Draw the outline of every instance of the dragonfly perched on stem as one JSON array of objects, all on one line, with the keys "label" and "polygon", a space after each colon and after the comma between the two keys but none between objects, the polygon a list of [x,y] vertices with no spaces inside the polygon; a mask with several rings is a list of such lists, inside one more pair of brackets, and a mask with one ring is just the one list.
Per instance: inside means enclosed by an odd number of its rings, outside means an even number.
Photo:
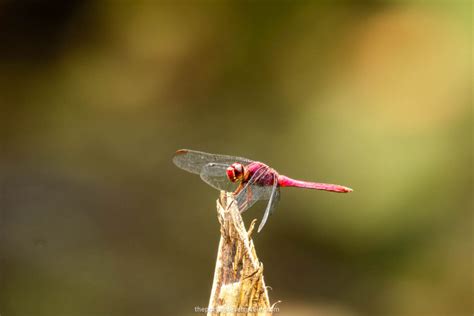
[{"label": "dragonfly perched on stem", "polygon": [[258,230],[259,233],[265,224],[269,215],[273,212],[280,197],[280,187],[294,187],[319,190],[342,193],[352,192],[352,189],[341,185],[311,182],[293,179],[280,174],[275,170],[264,163],[241,157],[214,154],[185,149],[182,149],[177,151],[173,157],[173,161],[175,165],[182,169],[192,173],[199,174],[202,180],[211,186],[219,190],[223,190],[229,192],[233,192],[239,211],[243,212],[255,204],[258,200],[269,200],[266,209]]}]

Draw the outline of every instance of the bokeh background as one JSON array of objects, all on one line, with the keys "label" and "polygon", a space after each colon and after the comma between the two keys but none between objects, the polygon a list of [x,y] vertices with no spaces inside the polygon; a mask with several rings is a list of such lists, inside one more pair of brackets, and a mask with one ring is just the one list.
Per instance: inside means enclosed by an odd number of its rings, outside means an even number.
[{"label": "bokeh background", "polygon": [[[2,146],[0,161],[1,188],[0,261],[0,315],[5,316],[194,315],[194,306],[206,307],[210,291],[219,233],[215,204],[218,193],[195,176],[178,169],[170,161],[175,149],[186,148],[242,156],[263,161],[290,177],[348,185],[356,191],[347,195],[285,188],[278,209],[255,240],[260,258],[264,263],[266,283],[272,286],[271,301],[281,300],[280,315],[346,316],[351,315],[473,315],[472,228],[472,9],[470,1],[271,1],[156,1],[55,1],[2,1],[0,5],[0,90]],[[262,218],[262,203],[245,213],[245,219]]]}]

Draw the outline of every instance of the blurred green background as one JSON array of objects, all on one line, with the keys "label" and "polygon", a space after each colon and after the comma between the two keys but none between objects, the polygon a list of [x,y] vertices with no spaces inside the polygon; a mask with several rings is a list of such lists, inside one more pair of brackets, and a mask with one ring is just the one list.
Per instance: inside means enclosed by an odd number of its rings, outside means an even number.
[{"label": "blurred green background", "polygon": [[[172,164],[171,157],[176,149],[185,148],[247,157],[265,162],[290,177],[348,185],[356,190],[348,195],[285,188],[279,207],[255,241],[273,301],[281,300],[280,315],[473,315],[472,227],[472,9],[470,1],[287,1],[186,1],[179,2],[85,1],[4,1],[0,3],[0,89],[2,149],[0,160],[1,189],[0,260],[0,312],[1,316],[82,315],[194,315],[194,306],[207,306],[212,281],[219,231],[215,207],[218,192]],[[245,219],[262,218],[263,203],[245,213]]]}]

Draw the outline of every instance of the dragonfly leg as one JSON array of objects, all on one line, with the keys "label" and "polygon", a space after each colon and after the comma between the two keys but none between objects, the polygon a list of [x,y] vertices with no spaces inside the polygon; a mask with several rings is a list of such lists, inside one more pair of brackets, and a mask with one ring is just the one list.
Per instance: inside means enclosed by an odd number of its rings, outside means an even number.
[{"label": "dragonfly leg", "polygon": [[232,193],[235,195],[239,194],[242,190],[244,187],[243,183],[241,181],[238,186],[234,192]]}]

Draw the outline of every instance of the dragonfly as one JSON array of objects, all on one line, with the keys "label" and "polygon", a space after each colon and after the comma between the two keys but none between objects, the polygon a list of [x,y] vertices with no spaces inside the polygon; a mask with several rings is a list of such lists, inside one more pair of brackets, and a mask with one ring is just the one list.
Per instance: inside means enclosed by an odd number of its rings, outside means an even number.
[{"label": "dragonfly", "polygon": [[229,192],[233,192],[234,199],[240,212],[244,212],[260,200],[268,200],[264,215],[258,228],[258,233],[262,230],[269,216],[273,213],[280,198],[280,187],[293,187],[326,191],[340,193],[346,193],[354,191],[351,188],[339,185],[298,180],[279,174],[276,170],[261,162],[252,160],[247,158],[209,153],[186,149],[179,149],[174,155],[172,159],[173,163],[178,167],[188,172],[200,175],[202,180],[215,189],[221,190]]}]

